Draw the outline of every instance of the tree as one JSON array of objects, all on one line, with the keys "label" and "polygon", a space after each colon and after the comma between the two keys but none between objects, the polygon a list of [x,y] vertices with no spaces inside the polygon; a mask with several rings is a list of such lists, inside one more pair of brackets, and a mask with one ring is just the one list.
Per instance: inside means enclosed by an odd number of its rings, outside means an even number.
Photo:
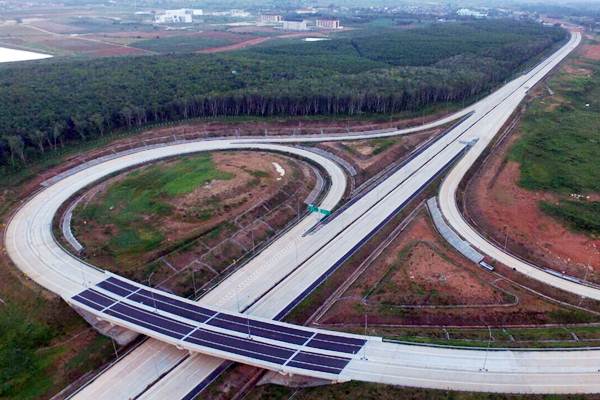
[{"label": "tree", "polygon": [[11,158],[11,163],[14,167],[15,163],[15,157],[17,157],[23,162],[25,162],[24,147],[24,142],[21,136],[15,135],[10,135],[5,138],[9,147]]},{"label": "tree", "polygon": [[89,121],[90,121],[90,125],[92,125],[100,135],[100,136],[104,136],[105,126],[104,128],[105,122],[105,118],[99,113],[95,113],[90,116]]},{"label": "tree", "polygon": [[53,148],[57,150],[57,141],[60,141],[61,145],[61,147],[65,147],[63,142],[62,137],[65,128],[63,123],[56,123],[53,128],[52,132]]},{"label": "tree", "polygon": [[43,131],[39,129],[35,129],[31,131],[28,131],[27,136],[37,147],[40,152],[43,153],[45,152],[44,143],[47,139],[47,134]]}]

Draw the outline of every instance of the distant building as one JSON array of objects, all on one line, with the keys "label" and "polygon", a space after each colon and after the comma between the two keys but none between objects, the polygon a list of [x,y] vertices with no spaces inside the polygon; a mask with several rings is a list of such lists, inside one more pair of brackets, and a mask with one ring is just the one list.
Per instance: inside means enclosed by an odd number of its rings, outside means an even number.
[{"label": "distant building", "polygon": [[200,9],[175,9],[173,10],[166,10],[162,13],[155,15],[155,22],[158,23],[172,24],[183,23],[193,23],[193,17],[203,15],[203,11]]},{"label": "distant building", "polygon": [[283,19],[281,15],[267,14],[263,14],[259,16],[259,20],[258,22],[262,24],[275,24],[280,23]]},{"label": "distant building", "polygon": [[229,9],[231,10],[213,12],[209,15],[218,16],[239,17],[245,18],[250,16],[252,15],[248,12],[244,10],[238,9]]},{"label": "distant building", "polygon": [[312,7],[305,7],[307,8],[302,8],[295,10],[296,14],[304,15],[309,14],[316,14],[318,10]]},{"label": "distant building", "polygon": [[295,31],[306,31],[308,30],[307,21],[305,20],[298,20],[300,21],[292,20],[284,20],[283,23],[283,28],[284,30]]},{"label": "distant building", "polygon": [[332,30],[335,29],[339,29],[341,28],[340,23],[340,21],[336,19],[317,19],[316,22],[316,27],[322,29],[328,29]]},{"label": "distant building", "polygon": [[233,17],[238,17],[245,18],[250,16],[252,15],[248,12],[244,10],[237,9],[233,9],[231,10],[230,11],[230,16]]},{"label": "distant building", "polygon": [[488,16],[488,14],[475,10],[464,8],[457,10],[456,14],[460,16],[468,16],[478,18],[484,18]]}]

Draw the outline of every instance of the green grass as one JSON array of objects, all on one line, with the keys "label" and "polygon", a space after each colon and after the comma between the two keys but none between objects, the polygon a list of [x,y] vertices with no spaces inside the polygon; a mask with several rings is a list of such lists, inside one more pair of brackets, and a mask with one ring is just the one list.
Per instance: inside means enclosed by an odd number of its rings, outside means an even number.
[{"label": "green grass", "polygon": [[0,309],[0,398],[21,399],[29,399],[38,397],[47,392],[52,384],[52,380],[47,373],[48,369],[62,350],[58,348],[49,350],[38,350],[48,345],[51,339],[55,336],[55,332],[48,326],[27,317],[25,312],[16,306],[10,304]]},{"label": "green grass", "polygon": [[[185,158],[167,165],[155,165],[130,173],[125,179],[112,185],[100,200],[81,209],[77,217],[86,220],[90,220],[102,225],[114,225],[119,232],[112,237],[108,244],[108,250],[115,255],[134,255],[154,249],[163,242],[164,236],[160,229],[159,217],[171,215],[173,211],[168,201],[187,194],[204,184],[213,180],[225,180],[233,178],[232,174],[220,171],[215,166],[210,155],[202,154]],[[202,219],[206,219],[207,215],[201,215]]]},{"label": "green grass", "polygon": [[[535,190],[544,190],[566,194],[573,193],[596,192],[600,191],[600,182],[597,178],[598,162],[600,158],[600,136],[599,132],[600,118],[596,110],[585,107],[593,99],[578,99],[570,98],[571,104],[563,105],[552,111],[545,109],[544,104],[536,103],[530,107],[523,121],[522,130],[523,136],[512,149],[510,157],[521,163],[520,185],[528,189]],[[600,75],[591,81],[595,87],[592,92],[594,96],[600,96]]]},{"label": "green grass", "polygon": [[198,36],[180,35],[182,36],[161,37],[138,41],[132,44],[131,46],[147,50],[163,53],[179,53],[192,52],[204,49],[228,45],[233,43],[232,40],[225,38],[215,38]]},{"label": "green grass", "polygon": [[[519,184],[526,189],[554,192],[566,198],[570,194],[600,193],[600,181],[598,177],[600,154],[600,63],[579,58],[577,66],[590,70],[590,75],[573,76],[564,71],[550,80],[549,85],[555,92],[554,96],[534,100],[529,106],[522,123],[522,136],[511,149],[509,158],[520,163],[520,177]],[[557,203],[540,202],[540,206],[542,211],[565,222],[573,229],[593,234],[600,234],[600,203],[595,202],[564,200]]]},{"label": "green grass", "polygon": [[579,231],[588,232],[596,235],[600,235],[600,202],[563,201],[561,201],[557,204],[546,202],[541,202],[540,207],[544,212],[561,220],[573,229]]},{"label": "green grass", "polygon": [[382,153],[388,149],[396,143],[397,143],[397,139],[389,138],[382,138],[384,139],[379,139],[373,140],[373,143],[374,147],[372,153],[374,155],[376,155]]},{"label": "green grass", "polygon": [[[448,346],[471,347],[518,348],[553,348],[598,346],[600,339],[600,327],[592,326],[588,327],[557,327],[521,328],[491,329],[493,340],[488,343],[490,332],[486,329],[448,329],[450,339],[443,337],[441,329],[435,330],[429,330],[402,329],[396,333],[390,331],[376,332],[391,340]],[[576,333],[580,339],[590,339],[596,341],[575,341],[571,335],[571,331]],[[513,336],[514,341],[510,340],[509,334]]]},{"label": "green grass", "polygon": [[65,364],[65,369],[68,371],[88,371],[98,367],[100,365],[108,360],[114,353],[114,349],[113,344],[110,339],[104,336],[97,335],[90,344],[79,352]]}]

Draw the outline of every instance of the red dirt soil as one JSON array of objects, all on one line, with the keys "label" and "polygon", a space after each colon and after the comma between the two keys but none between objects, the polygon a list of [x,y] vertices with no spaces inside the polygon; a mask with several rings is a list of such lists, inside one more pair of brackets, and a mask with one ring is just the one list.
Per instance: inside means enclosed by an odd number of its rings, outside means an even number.
[{"label": "red dirt soil", "polygon": [[[520,172],[518,162],[503,162],[508,148],[518,137],[514,136],[501,145],[487,161],[470,183],[465,198],[469,200],[467,211],[473,221],[499,243],[504,243],[508,235],[508,248],[520,256],[531,260],[543,267],[549,267],[582,278],[586,276],[589,280],[600,282],[600,240],[571,231],[555,219],[543,213],[538,206],[539,201],[556,201],[557,197],[548,193],[528,191],[518,186]],[[587,264],[591,267],[586,274]]]},{"label": "red dirt soil", "polygon": [[[404,247],[409,253],[404,260],[398,260],[398,256],[391,252],[382,264],[392,268],[391,273],[386,279],[394,289],[390,291],[385,282],[377,286],[385,290],[369,296],[369,302],[375,302],[399,305],[415,305],[419,304],[432,305],[496,304],[505,303],[501,292],[478,278],[467,269],[455,264],[450,259],[445,259],[434,244],[424,241],[413,242]],[[422,294],[411,293],[411,289],[416,289],[423,292]],[[401,264],[395,269],[394,264]]]},{"label": "red dirt soil", "polygon": [[214,53],[230,51],[242,49],[251,46],[257,45],[265,42],[271,38],[267,37],[259,37],[257,38],[251,39],[237,43],[229,45],[204,49],[197,52],[202,53]]},{"label": "red dirt soil", "polygon": [[587,58],[594,60],[600,60],[600,44],[595,44],[597,45],[587,45],[583,46],[582,51],[584,56]]},{"label": "red dirt soil", "polygon": [[[362,298],[387,271],[391,263],[396,262],[400,252],[412,243],[425,243],[426,245],[414,252],[398,270],[387,292],[396,296],[383,297],[377,292],[368,299],[369,324],[418,325],[511,325],[545,323],[551,322],[547,314],[560,308],[517,287],[497,275],[485,271],[447,247],[430,223],[428,214],[423,210],[341,297],[318,322],[319,326],[346,324],[361,324],[364,318]],[[457,305],[457,308],[406,308],[390,307],[390,305]],[[438,299],[427,298],[426,290],[436,289]],[[437,254],[431,255],[433,248]]]},{"label": "red dirt soil", "polygon": [[299,33],[292,33],[275,36],[261,37],[256,38],[243,41],[235,44],[205,49],[198,51],[200,53],[213,53],[230,51],[242,49],[247,47],[254,46],[275,38],[283,39],[284,38],[291,38],[314,37],[320,37],[325,36],[319,33],[311,32],[303,32]]}]

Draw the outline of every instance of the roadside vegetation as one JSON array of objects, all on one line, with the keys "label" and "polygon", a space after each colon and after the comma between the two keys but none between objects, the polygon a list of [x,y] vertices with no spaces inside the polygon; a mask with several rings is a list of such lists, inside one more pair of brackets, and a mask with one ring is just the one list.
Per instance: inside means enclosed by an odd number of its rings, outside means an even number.
[{"label": "roadside vegetation", "polygon": [[573,229],[600,236],[600,202],[595,199],[594,194],[600,193],[600,181],[597,176],[600,157],[600,81],[600,62],[579,55],[572,63],[570,71],[563,69],[547,83],[552,93],[532,101],[527,110],[521,126],[522,136],[511,150],[510,158],[520,163],[520,177],[519,184],[526,189],[552,192],[558,194],[560,198],[557,202],[540,202],[541,210],[565,222]]},{"label": "roadside vegetation", "polygon": [[45,371],[49,367],[56,355],[57,351],[45,351],[40,348],[47,346],[55,333],[49,326],[29,318],[16,306],[10,305],[0,313],[0,398],[31,397],[43,392],[47,385]]},{"label": "roadside vegetation", "polygon": [[151,281],[165,290],[184,296],[193,296],[206,290],[225,276],[224,272],[234,269],[258,247],[304,211],[303,201],[310,192],[314,182],[311,170],[297,160],[280,155],[260,152],[213,152],[198,154],[176,159],[164,160],[129,171],[125,171],[88,189],[82,196],[74,212],[72,223],[74,232],[85,249],[83,255],[89,262],[141,282]]},{"label": "roadside vegetation", "polygon": [[0,399],[35,399],[42,398],[80,377],[84,373],[100,366],[113,356],[114,350],[110,340],[98,334],[90,328],[73,312],[64,304],[38,297],[18,304],[8,298],[4,292],[6,303],[0,303]]},{"label": "roadside vegetation", "polygon": [[0,138],[0,166],[14,170],[47,152],[53,152],[70,143],[86,141],[119,129],[129,130],[149,124],[198,117],[235,116],[253,116],[354,115],[364,113],[380,113],[389,114],[406,110],[417,110],[430,105],[468,101],[509,77],[516,69],[565,38],[565,32],[559,28],[514,21],[473,21],[435,25],[409,30],[381,29],[337,37],[329,41],[274,44],[223,55],[177,55],[71,61],[55,60],[19,65],[18,75],[11,65],[0,67]]}]

